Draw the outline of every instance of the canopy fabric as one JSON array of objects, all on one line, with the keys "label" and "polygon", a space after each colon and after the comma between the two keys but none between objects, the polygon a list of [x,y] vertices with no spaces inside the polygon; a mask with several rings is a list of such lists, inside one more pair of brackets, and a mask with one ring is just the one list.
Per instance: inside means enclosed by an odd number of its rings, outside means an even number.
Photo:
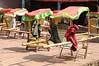
[{"label": "canopy fabric", "polygon": [[93,17],[99,17],[99,12],[90,12],[89,11],[88,16]]},{"label": "canopy fabric", "polygon": [[54,12],[53,10],[53,15],[49,17],[52,18],[60,18],[61,16],[62,11],[60,10],[55,10]]},{"label": "canopy fabric", "polygon": [[28,13],[28,10],[24,8],[21,9],[15,12],[16,15],[21,16],[26,15],[24,14]]},{"label": "canopy fabric", "polygon": [[25,15],[30,17],[34,17],[34,16],[47,12],[52,10],[50,9],[39,9],[34,11],[33,11],[29,13],[26,13]]},{"label": "canopy fabric", "polygon": [[1,10],[5,13],[9,12],[10,10],[11,12],[11,8],[4,8]]},{"label": "canopy fabric", "polygon": [[79,18],[81,14],[82,13],[86,11],[89,11],[89,8],[88,7],[78,6],[72,6],[68,7],[62,10],[62,15],[61,16],[74,20],[80,19]]},{"label": "canopy fabric", "polygon": [[28,13],[28,11],[26,9],[22,8],[17,8],[15,9],[11,9],[7,12],[6,13],[5,15],[14,17],[18,16],[22,16],[26,13]]},{"label": "canopy fabric", "polygon": [[37,20],[43,18],[43,19],[48,16],[53,14],[54,13],[50,10],[52,9],[47,8],[49,9],[40,9],[27,13],[22,17],[23,19],[23,21],[30,21]]}]

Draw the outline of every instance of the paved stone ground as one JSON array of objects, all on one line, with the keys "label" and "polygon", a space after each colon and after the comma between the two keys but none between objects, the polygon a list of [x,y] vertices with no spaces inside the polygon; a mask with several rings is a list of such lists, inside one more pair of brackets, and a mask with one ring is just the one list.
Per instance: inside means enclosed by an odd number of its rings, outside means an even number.
[{"label": "paved stone ground", "polygon": [[[52,47],[50,51],[48,51],[45,49],[41,49],[37,52],[35,52],[32,50],[26,51],[24,46],[22,46],[22,43],[26,42],[26,39],[13,39],[9,38],[9,39],[3,36],[0,36],[0,66],[80,66],[85,65],[85,66],[87,65],[88,66],[88,64],[91,63],[98,61],[99,63],[98,59],[99,61],[99,38],[92,40],[89,42],[88,54],[86,59],[83,58],[83,56],[84,50],[80,50],[80,51],[77,58],[75,62],[74,61],[73,57],[70,56],[70,51],[68,49],[64,49],[63,53],[61,58],[59,58],[59,57],[60,48],[58,47]],[[95,64],[92,66],[96,66]],[[80,36],[83,37],[85,36]],[[89,65],[90,66],[91,66],[91,64]],[[62,32],[61,30],[60,32]],[[97,66],[99,66],[98,64]]]}]

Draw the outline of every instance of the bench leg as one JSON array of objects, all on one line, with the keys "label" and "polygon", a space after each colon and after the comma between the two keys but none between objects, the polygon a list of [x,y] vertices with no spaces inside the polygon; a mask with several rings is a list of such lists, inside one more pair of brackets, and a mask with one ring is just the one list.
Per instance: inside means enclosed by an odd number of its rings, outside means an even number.
[{"label": "bench leg", "polygon": [[[48,46],[49,44],[48,40],[47,39],[46,42]],[[48,51],[50,51],[50,48],[47,48]]]},{"label": "bench leg", "polygon": [[39,49],[39,47],[35,47],[35,51],[36,53]]},{"label": "bench leg", "polygon": [[10,36],[10,31],[8,31],[7,34],[8,37],[7,38],[11,37]]},{"label": "bench leg", "polygon": [[63,48],[62,46],[59,57],[61,57],[64,46]]},{"label": "bench leg", "polygon": [[76,59],[80,50],[81,49],[78,49],[74,58],[74,61],[76,61]]},{"label": "bench leg", "polygon": [[26,46],[26,50],[28,50],[28,48],[30,47]]},{"label": "bench leg", "polygon": [[23,32],[22,38],[25,38],[25,36]]},{"label": "bench leg", "polygon": [[71,52],[71,56],[73,56],[73,52],[74,51],[70,50]]},{"label": "bench leg", "polygon": [[88,48],[88,46],[85,50],[84,59],[86,59]]},{"label": "bench leg", "polygon": [[86,41],[85,44],[86,44],[85,49],[84,59],[86,59],[88,48],[88,41]]},{"label": "bench leg", "polygon": [[14,33],[14,38],[16,38],[16,33]]}]

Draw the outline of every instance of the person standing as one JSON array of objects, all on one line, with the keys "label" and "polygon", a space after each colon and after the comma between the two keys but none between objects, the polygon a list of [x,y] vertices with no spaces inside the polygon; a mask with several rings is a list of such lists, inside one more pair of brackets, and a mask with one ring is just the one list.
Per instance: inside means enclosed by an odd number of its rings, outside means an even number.
[{"label": "person standing", "polygon": [[54,42],[55,43],[61,43],[61,42],[58,32],[57,28],[57,24],[55,24],[54,20],[50,19],[50,28],[49,32],[51,35],[51,36],[50,40]]},{"label": "person standing", "polygon": [[75,36],[77,30],[80,28],[75,24],[74,25],[71,19],[70,21],[70,25],[66,31],[65,36],[66,40],[71,42],[72,44],[70,51],[71,49],[71,53],[72,51],[76,51],[78,47],[78,43],[76,38],[76,34]]}]

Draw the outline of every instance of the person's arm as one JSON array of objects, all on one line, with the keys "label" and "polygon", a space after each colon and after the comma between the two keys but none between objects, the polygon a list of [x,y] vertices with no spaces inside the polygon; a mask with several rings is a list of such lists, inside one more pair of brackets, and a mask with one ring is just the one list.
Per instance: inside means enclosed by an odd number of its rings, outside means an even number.
[{"label": "person's arm", "polygon": [[84,28],[89,28],[86,26],[78,25],[79,27]]},{"label": "person's arm", "polygon": [[79,29],[79,26],[78,25],[74,25],[77,30]]}]

